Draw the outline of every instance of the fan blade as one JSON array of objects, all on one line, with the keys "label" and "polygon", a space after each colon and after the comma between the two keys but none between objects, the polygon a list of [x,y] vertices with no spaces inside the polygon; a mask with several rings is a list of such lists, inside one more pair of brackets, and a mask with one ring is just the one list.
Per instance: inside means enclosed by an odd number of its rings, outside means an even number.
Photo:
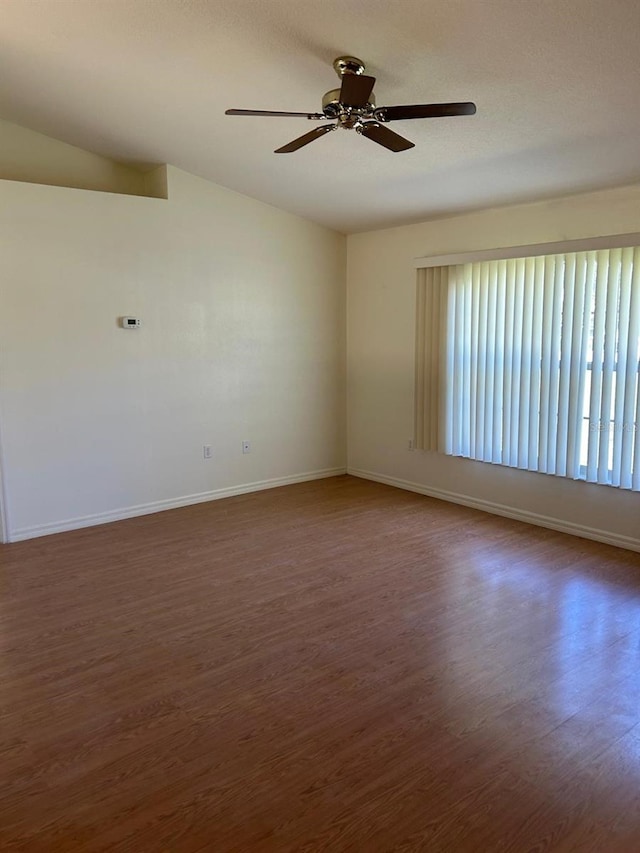
[{"label": "fan blade", "polygon": [[413,143],[401,136],[376,122],[364,122],[359,131],[362,135],[383,146],[391,151],[396,152],[407,150],[415,146]]},{"label": "fan blade", "polygon": [[326,119],[325,115],[321,113],[289,112],[283,111],[270,111],[254,110],[232,109],[225,110],[225,115],[265,116],[296,117],[301,117],[314,120],[322,119]]},{"label": "fan blade", "polygon": [[374,113],[377,118],[383,121],[389,121],[428,118],[452,116],[471,115],[476,114],[476,105],[471,102],[434,104],[424,105],[402,105],[377,108]]},{"label": "fan blade", "polygon": [[347,107],[358,108],[362,108],[367,105],[376,81],[374,77],[346,73],[342,77],[342,82],[339,99],[341,104]]},{"label": "fan blade", "polygon": [[278,149],[276,149],[274,153],[290,153],[299,149],[338,127],[334,124],[329,124],[318,127]]}]

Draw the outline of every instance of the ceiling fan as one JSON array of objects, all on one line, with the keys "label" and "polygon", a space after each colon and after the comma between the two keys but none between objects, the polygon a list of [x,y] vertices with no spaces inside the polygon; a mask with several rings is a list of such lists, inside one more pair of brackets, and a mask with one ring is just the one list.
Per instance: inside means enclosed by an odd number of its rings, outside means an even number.
[{"label": "ceiling fan", "polygon": [[415,147],[413,143],[383,125],[388,122],[402,120],[476,114],[476,105],[471,102],[376,107],[373,92],[376,78],[364,75],[365,65],[360,59],[350,56],[340,56],[332,64],[342,82],[340,88],[328,91],[322,98],[322,113],[227,109],[225,115],[300,117],[310,120],[336,120],[331,124],[324,124],[297,138],[291,142],[277,149],[273,153],[291,153],[316,140],[339,127],[356,132],[393,152],[403,151]]}]

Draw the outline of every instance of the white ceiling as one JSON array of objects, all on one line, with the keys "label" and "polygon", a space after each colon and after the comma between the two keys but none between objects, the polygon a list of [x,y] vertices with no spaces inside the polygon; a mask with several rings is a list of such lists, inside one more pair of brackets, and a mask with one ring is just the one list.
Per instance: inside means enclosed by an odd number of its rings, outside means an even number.
[{"label": "white ceiling", "polygon": [[[118,160],[146,164],[166,162],[347,233],[419,220],[465,210],[640,181],[640,62],[638,58],[639,0],[305,0],[0,0],[0,117]],[[392,128],[417,143],[411,151],[393,154],[352,132],[336,132],[291,155],[273,155],[272,150],[317,125],[303,119],[226,117],[225,107],[319,111],[322,93],[340,84],[330,62],[344,53],[359,56],[378,80],[375,91],[378,105],[473,100],[479,108],[475,117],[398,122]]]}]

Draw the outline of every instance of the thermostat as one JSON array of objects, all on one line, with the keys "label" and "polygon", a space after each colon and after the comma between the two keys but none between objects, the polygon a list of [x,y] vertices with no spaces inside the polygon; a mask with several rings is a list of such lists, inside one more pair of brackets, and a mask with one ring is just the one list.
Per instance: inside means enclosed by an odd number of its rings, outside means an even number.
[{"label": "thermostat", "polygon": [[121,324],[122,328],[139,328],[141,324],[140,319],[135,317],[129,316],[125,316],[121,318]]}]

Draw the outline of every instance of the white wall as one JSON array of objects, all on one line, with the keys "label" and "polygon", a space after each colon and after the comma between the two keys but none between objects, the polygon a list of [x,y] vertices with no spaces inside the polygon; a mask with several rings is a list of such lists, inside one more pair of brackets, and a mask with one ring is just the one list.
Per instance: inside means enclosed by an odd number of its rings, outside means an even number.
[{"label": "white wall", "polygon": [[161,196],[162,192],[149,185],[144,173],[136,169],[11,123],[0,120],[0,179],[139,195]]},{"label": "white wall", "polygon": [[[345,237],[169,167],[169,201],[0,180],[0,425],[9,533],[15,539],[242,490],[264,481],[276,483],[341,470],[345,464],[344,323]],[[127,314],[140,315],[143,325],[137,332],[118,328],[117,317]],[[202,445],[213,444],[213,459],[203,460]],[[251,454],[241,454],[241,440],[252,441]]]},{"label": "white wall", "polygon": [[348,238],[347,307],[348,371],[348,428],[349,468],[351,472],[601,539],[640,549],[640,494],[429,453],[409,451],[407,445],[413,433],[414,334],[415,315],[415,257],[640,231],[640,186],[610,191],[581,195],[555,201],[490,210],[404,227],[353,235]]},{"label": "white wall", "polygon": [[[0,510],[6,508],[6,538],[16,539],[308,476],[339,472],[345,464],[345,413],[344,238],[335,233],[169,167],[169,201],[0,180]],[[636,494],[406,449],[413,430],[414,257],[640,230],[640,187],[495,210],[348,237],[348,434],[350,471],[635,547],[640,546],[640,498]],[[128,313],[141,315],[144,327],[134,332],[118,329],[116,318]],[[96,166],[80,157],[67,163],[70,169]],[[252,440],[252,454],[241,455],[241,440]],[[201,458],[204,443],[213,444],[213,459]],[[160,169],[152,192],[166,191]]]}]

